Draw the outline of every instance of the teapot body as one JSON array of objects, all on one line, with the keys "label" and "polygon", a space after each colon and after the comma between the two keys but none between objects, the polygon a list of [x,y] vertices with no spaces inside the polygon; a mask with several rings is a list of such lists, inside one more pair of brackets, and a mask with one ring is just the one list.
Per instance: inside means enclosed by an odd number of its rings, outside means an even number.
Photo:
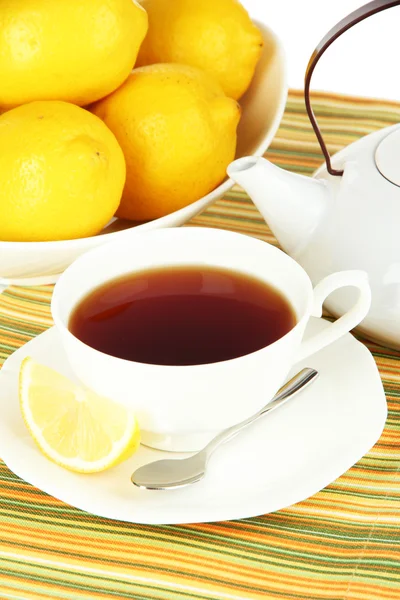
[{"label": "teapot body", "polygon": [[[313,176],[318,180],[324,181],[328,190],[329,198],[318,224],[307,242],[292,253],[292,257],[302,265],[314,283],[333,272],[350,269],[361,269],[368,272],[372,289],[372,306],[369,314],[359,328],[366,336],[385,345],[400,349],[400,187],[387,180],[378,170],[375,160],[375,153],[381,141],[400,126],[396,125],[366,136],[335,155],[333,162],[334,168],[345,171],[341,177],[329,175],[324,164]],[[331,313],[338,316],[345,312],[354,301],[356,292],[352,289],[337,291],[328,298],[325,305]],[[307,203],[307,199],[302,197],[301,202]]]}]

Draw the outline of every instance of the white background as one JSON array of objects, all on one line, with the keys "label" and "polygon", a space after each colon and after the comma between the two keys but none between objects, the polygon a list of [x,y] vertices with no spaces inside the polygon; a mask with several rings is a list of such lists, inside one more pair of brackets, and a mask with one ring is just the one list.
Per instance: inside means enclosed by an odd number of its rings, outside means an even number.
[{"label": "white background", "polygon": [[[333,43],[321,59],[313,76],[312,89],[338,92],[346,94],[400,100],[400,6],[395,6],[358,24]],[[288,57],[289,87],[303,89],[305,70],[309,59],[317,44],[334,25],[349,13],[366,3],[359,0],[241,0],[253,18],[258,18],[269,25],[282,40]]]}]

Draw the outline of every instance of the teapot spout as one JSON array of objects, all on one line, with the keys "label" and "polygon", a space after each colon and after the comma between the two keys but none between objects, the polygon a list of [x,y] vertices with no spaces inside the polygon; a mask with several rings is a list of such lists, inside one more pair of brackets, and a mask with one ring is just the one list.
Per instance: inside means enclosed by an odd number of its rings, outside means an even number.
[{"label": "teapot spout", "polygon": [[283,249],[289,254],[295,256],[307,245],[314,231],[319,224],[328,204],[329,191],[325,182],[308,177],[291,173],[277,167],[262,157],[248,157],[235,160],[228,168],[228,174],[230,178],[243,187],[259,210]]}]

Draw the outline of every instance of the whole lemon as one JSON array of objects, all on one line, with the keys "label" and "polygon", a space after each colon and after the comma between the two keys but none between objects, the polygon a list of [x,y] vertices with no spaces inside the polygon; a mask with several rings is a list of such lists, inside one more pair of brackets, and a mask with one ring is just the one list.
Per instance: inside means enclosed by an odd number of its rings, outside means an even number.
[{"label": "whole lemon", "polygon": [[32,102],[0,115],[0,239],[6,241],[36,241],[63,240],[90,236],[98,233],[114,214],[119,204],[125,180],[125,163],[122,151],[113,135],[102,121],[89,112],[72,104],[55,101]]},{"label": "whole lemon", "polygon": [[1,0],[0,6],[0,108],[7,109],[35,100],[64,100],[80,105],[85,105],[104,97],[118,87],[127,77],[134,66],[139,48],[147,31],[148,23],[146,11],[133,0]]},{"label": "whole lemon", "polygon": [[149,19],[149,31],[141,47],[137,62],[137,67],[162,62],[173,62],[187,64],[201,68],[210,73],[218,80],[226,94],[235,99],[239,99],[249,87],[262,51],[263,39],[260,30],[254,25],[245,9],[238,0],[142,0],[142,6],[146,9]]},{"label": "whole lemon", "polygon": [[240,109],[236,101],[226,97],[218,84],[207,74],[191,66],[172,64],[160,64],[134,70],[125,83],[115,92],[92,107],[93,112],[105,121],[118,140],[125,156],[127,168],[127,179],[121,203],[116,215],[124,218],[139,221],[159,218],[199,199],[213,189],[224,179],[227,165],[234,159],[236,144],[236,130],[240,117]]}]

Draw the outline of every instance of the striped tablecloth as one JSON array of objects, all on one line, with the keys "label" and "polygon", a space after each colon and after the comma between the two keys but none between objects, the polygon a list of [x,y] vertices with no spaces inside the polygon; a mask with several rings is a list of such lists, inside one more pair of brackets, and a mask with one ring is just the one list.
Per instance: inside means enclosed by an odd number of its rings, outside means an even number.
[{"label": "striped tablecloth", "polygon": [[[64,504],[20,480],[0,462],[0,598],[35,600],[75,599],[80,600],[111,599],[242,600],[260,599],[335,600],[394,600],[400,598],[400,353],[368,343],[376,359],[387,395],[389,414],[382,438],[363,459],[336,481],[306,501],[276,513],[242,521],[178,526],[142,526],[96,518]],[[369,132],[400,121],[400,104],[315,94],[315,107],[331,151],[336,151]],[[49,308],[51,286],[21,289],[13,286],[0,295],[0,363],[17,348],[52,325]],[[300,92],[291,92],[281,127],[268,154],[269,158],[284,168],[309,174],[322,162],[320,151],[308,122]],[[240,231],[274,242],[273,238],[254,206],[240,189],[235,190],[191,223]]]}]

